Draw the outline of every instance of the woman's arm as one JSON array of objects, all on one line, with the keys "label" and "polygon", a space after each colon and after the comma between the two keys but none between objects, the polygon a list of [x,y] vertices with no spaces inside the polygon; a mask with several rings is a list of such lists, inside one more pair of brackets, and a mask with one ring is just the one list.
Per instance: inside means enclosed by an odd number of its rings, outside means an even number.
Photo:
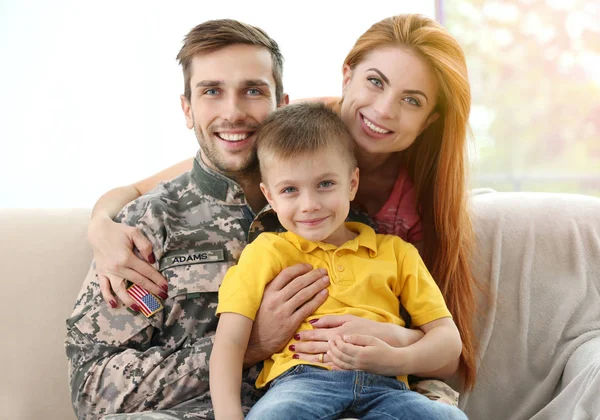
[{"label": "woman's arm", "polygon": [[147,178],[130,185],[115,188],[102,195],[95,204],[92,213],[92,221],[96,217],[106,217],[113,219],[125,205],[156,187],[158,183],[172,179],[185,172],[192,169],[193,163],[193,157],[180,162],[166,169]]},{"label": "woman's arm", "polygon": [[192,169],[194,158],[188,158],[160,172],[140,181],[136,182],[133,186],[139,193],[141,195],[145,194],[156,187],[161,182],[170,180]]},{"label": "woman's arm", "polygon": [[388,376],[399,376],[441,369],[459,359],[462,348],[462,344],[458,331],[451,318],[443,318],[426,324],[421,327],[425,333],[424,337],[408,347],[395,348],[372,336],[366,335],[349,335],[335,338],[330,344],[330,348],[327,353],[333,364],[339,368],[349,370],[362,370]]},{"label": "woman's arm", "polygon": [[[88,228],[87,237],[92,248],[99,280],[104,300],[113,307],[117,305],[114,292],[125,305],[130,306],[135,303],[125,291],[123,279],[127,279],[156,295],[166,299],[167,283],[161,274],[151,266],[155,261],[151,243],[136,229],[112,221],[125,205],[151,190],[160,182],[172,179],[191,168],[193,164],[193,157],[174,165],[150,177],[128,186],[118,187],[102,195],[93,208],[92,215]],[[138,251],[139,257],[133,252],[134,248]]]},{"label": "woman's arm", "polygon": [[242,315],[234,313],[222,313],[220,317],[215,336],[214,346],[211,353],[209,369],[210,387],[211,396],[216,420],[223,419],[244,419],[240,395],[244,355],[246,351],[252,327],[252,320]]}]

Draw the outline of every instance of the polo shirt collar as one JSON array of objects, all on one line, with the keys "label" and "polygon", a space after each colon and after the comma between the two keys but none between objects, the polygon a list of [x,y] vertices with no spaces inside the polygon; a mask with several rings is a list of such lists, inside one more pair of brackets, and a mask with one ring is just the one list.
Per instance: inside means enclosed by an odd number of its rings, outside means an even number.
[{"label": "polo shirt collar", "polygon": [[309,253],[313,251],[318,247],[325,251],[329,251],[337,249],[347,249],[356,252],[360,246],[369,249],[369,254],[373,257],[377,255],[377,243],[375,231],[370,227],[364,224],[355,222],[346,222],[346,227],[353,232],[358,233],[357,237],[345,243],[339,247],[328,243],[312,241],[303,238],[292,232],[286,232],[282,235],[299,250],[305,253]]}]

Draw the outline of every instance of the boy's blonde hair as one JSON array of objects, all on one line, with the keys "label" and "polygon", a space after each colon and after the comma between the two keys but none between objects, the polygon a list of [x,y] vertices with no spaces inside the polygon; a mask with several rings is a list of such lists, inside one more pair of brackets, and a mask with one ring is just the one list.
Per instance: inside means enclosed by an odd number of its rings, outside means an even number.
[{"label": "boy's blonde hair", "polygon": [[261,172],[264,173],[265,167],[277,161],[301,158],[310,158],[310,156],[328,149],[329,153],[335,153],[344,158],[348,163],[350,171],[358,166],[354,154],[354,142],[347,128],[337,113],[321,103],[300,103],[280,108],[270,114],[260,127],[257,133],[257,151]]}]

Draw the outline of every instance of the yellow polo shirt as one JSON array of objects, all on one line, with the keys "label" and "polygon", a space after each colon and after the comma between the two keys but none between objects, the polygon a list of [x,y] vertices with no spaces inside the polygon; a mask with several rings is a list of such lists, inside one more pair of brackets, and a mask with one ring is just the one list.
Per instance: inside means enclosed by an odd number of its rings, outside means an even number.
[{"label": "yellow polo shirt", "polygon": [[[359,236],[339,247],[325,243],[306,240],[291,232],[279,233],[263,233],[244,249],[237,265],[229,269],[220,287],[217,314],[228,312],[238,313],[254,320],[262,299],[265,287],[283,268],[300,263],[309,263],[315,268],[325,268],[330,278],[328,299],[308,318],[301,323],[298,332],[312,328],[308,321],[326,315],[336,315],[349,314],[380,322],[386,322],[404,326],[405,322],[399,317],[400,301],[411,316],[413,326],[419,326],[450,315],[440,291],[420,257],[415,247],[396,236],[376,234],[372,228],[362,223],[349,222],[345,225]],[[280,351],[264,362],[264,367],[257,380],[256,387],[262,387],[293,366],[304,363],[313,364],[299,359],[293,359],[293,353],[287,347],[295,342],[294,338]],[[407,382],[406,376],[402,376],[397,379]]]}]

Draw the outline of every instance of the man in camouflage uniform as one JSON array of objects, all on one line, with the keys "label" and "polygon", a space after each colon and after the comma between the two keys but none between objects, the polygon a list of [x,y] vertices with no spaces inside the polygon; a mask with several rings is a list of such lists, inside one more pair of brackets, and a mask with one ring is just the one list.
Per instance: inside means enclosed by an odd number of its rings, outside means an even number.
[{"label": "man in camouflage uniform", "polygon": [[[254,131],[272,110],[288,102],[282,86],[282,58],[277,44],[260,29],[233,20],[220,20],[201,23],[187,35],[178,57],[184,73],[185,93],[181,99],[188,128],[194,129],[200,146],[192,171],[160,186],[126,206],[115,220],[140,229],[152,244],[156,259],[154,265],[169,282],[169,297],[162,302],[163,309],[149,316],[133,313],[123,305],[113,310],[103,300],[93,265],[85,280],[71,316],[67,321],[66,350],[70,366],[70,385],[74,410],[80,419],[214,419],[210,398],[208,366],[217,320],[215,313],[219,285],[228,268],[236,263],[243,247],[264,230],[275,231],[280,228],[275,213],[261,208],[266,204],[259,187],[259,176],[254,146]],[[326,294],[318,293],[329,285],[322,273],[292,266],[284,270],[267,286],[253,329],[244,366],[252,366],[275,353],[287,342],[300,323],[325,300]],[[261,395],[253,386],[259,369],[252,368],[245,372],[242,393],[244,409],[248,410]]]},{"label": "man in camouflage uniform", "polygon": [[[288,102],[281,85],[282,58],[276,43],[260,29],[233,20],[221,20],[201,23],[187,35],[178,57],[185,74],[185,93],[181,99],[188,128],[194,129],[200,148],[191,171],[163,184],[125,207],[115,220],[140,229],[152,244],[156,258],[155,266],[169,282],[169,297],[162,302],[163,309],[149,316],[134,313],[123,305],[113,310],[103,301],[94,268],[88,274],[67,324],[66,350],[70,365],[70,383],[74,410],[80,419],[96,419],[108,414],[107,419],[151,419],[213,418],[209,389],[208,364],[217,323],[215,313],[219,286],[228,268],[236,263],[243,248],[254,236],[266,229],[276,230],[280,227],[273,212],[261,209],[266,203],[259,188],[259,177],[254,144],[254,132],[264,118],[278,106]],[[308,292],[295,297],[293,291],[277,302],[278,307],[290,302],[294,316],[273,312],[273,306],[262,309],[256,322],[278,337],[266,344],[258,324],[253,332],[254,342],[250,343],[245,365],[251,366],[271,355],[287,342],[301,321],[323,302],[316,293],[327,286],[322,273],[304,274],[304,280],[295,286]],[[245,408],[249,409],[260,395],[253,385],[258,370],[246,371],[242,392]],[[268,327],[269,317],[290,318],[285,329]]]}]

